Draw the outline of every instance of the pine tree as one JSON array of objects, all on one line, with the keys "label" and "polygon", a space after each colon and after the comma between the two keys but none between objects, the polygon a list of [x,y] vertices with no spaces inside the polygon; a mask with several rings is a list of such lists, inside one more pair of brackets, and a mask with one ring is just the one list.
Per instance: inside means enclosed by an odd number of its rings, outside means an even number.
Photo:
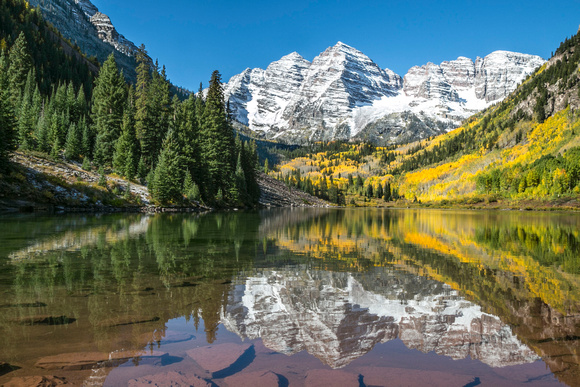
[{"label": "pine tree", "polygon": [[137,172],[137,167],[136,160],[138,160],[138,150],[136,146],[137,140],[135,135],[134,124],[128,108],[125,112],[123,119],[123,125],[121,135],[116,144],[115,153],[113,159],[113,168],[123,176],[130,178],[134,177]]},{"label": "pine tree", "polygon": [[35,73],[32,69],[28,74],[25,88],[24,89],[24,93],[21,99],[20,106],[18,110],[18,140],[19,144],[22,149],[34,149],[33,131],[36,126],[36,121],[37,117],[33,103],[33,97],[35,82]]},{"label": "pine tree", "polygon": [[15,149],[16,147],[15,121],[9,101],[5,96],[6,95],[1,88],[0,91],[0,171],[6,170],[9,164],[9,153]]},{"label": "pine tree", "polygon": [[371,183],[369,183],[366,188],[366,197],[369,198],[373,197],[373,187]]},{"label": "pine tree", "polygon": [[259,167],[259,161],[256,142],[253,139],[249,144],[245,143],[242,154],[243,160],[243,167],[246,180],[247,197],[246,204],[251,205],[258,205],[260,194],[260,188],[257,179],[257,171]]},{"label": "pine tree", "polygon": [[17,109],[20,103],[24,90],[24,88],[28,73],[31,68],[32,64],[31,58],[28,51],[26,38],[25,37],[24,32],[21,32],[9,51],[8,61],[9,65],[8,70],[8,81],[9,97],[10,103],[13,109]]},{"label": "pine tree", "polygon": [[330,186],[328,190],[328,200],[333,203],[340,204],[339,202],[338,187],[334,184],[330,184]]},{"label": "pine tree", "polygon": [[49,148],[49,138],[48,140],[49,132],[49,123],[50,121],[43,108],[36,125],[35,130],[36,145],[35,149],[42,152],[47,152]]},{"label": "pine tree", "polygon": [[383,186],[379,183],[377,188],[375,192],[375,197],[379,199],[381,199],[382,198],[384,194],[383,190]]},{"label": "pine tree", "polygon": [[198,127],[202,128],[203,124],[203,119],[205,107],[205,100],[203,90],[203,85],[200,81],[199,89],[197,95],[195,99],[195,108],[196,114],[198,121]]},{"label": "pine tree", "polygon": [[385,182],[384,191],[384,200],[387,202],[391,201],[392,199],[390,182],[386,181],[388,182]]},{"label": "pine tree", "polygon": [[81,85],[79,89],[75,100],[74,103],[75,119],[77,120],[84,116],[88,114],[88,107],[85,94],[84,87]]},{"label": "pine tree", "polygon": [[72,160],[78,160],[80,155],[81,149],[82,132],[79,131],[79,126],[73,122],[70,126],[67,135],[65,146],[65,158]]},{"label": "pine tree", "polygon": [[182,130],[180,130],[180,141],[186,161],[187,169],[191,172],[193,180],[198,186],[204,184],[206,176],[202,167],[200,143],[200,132],[196,108],[197,100],[192,93],[189,98],[181,105],[184,117]]},{"label": "pine tree", "polygon": [[124,80],[122,74],[118,71],[114,56],[112,53],[104,63],[95,82],[95,86],[93,93],[92,120],[94,124],[96,135],[96,139],[94,155],[94,161],[101,166],[111,166],[114,152],[115,140],[119,138],[123,114],[123,107],[125,103],[126,95]]},{"label": "pine tree", "polygon": [[197,201],[201,199],[200,191],[199,186],[195,183],[189,170],[187,170],[185,175],[183,191],[189,200],[195,200]]},{"label": "pine tree", "polygon": [[215,196],[219,189],[223,194],[229,193],[234,183],[234,142],[233,131],[227,120],[225,108],[223,91],[221,81],[221,76],[216,69],[212,75],[203,114],[202,139],[202,151],[204,155],[208,176],[208,182],[207,186],[209,197]]},{"label": "pine tree", "polygon": [[171,202],[179,202],[182,196],[183,176],[182,165],[182,158],[179,153],[178,144],[174,135],[174,131],[170,130],[164,142],[163,147],[156,167],[153,173],[151,180],[149,184],[150,192],[154,200],[161,204],[167,204]]},{"label": "pine tree", "polygon": [[162,149],[162,144],[169,128],[170,96],[170,85],[166,78],[164,66],[160,72],[157,61],[152,74],[151,85],[149,92],[150,115],[151,119],[150,126],[151,136],[151,147],[149,156],[154,165]]},{"label": "pine tree", "polygon": [[242,150],[239,151],[237,161],[235,175],[235,186],[233,187],[232,198],[233,202],[239,201],[244,203],[248,203],[247,190],[246,179],[244,171],[242,164]]},{"label": "pine tree", "polygon": [[152,167],[155,161],[155,149],[156,145],[153,120],[151,112],[150,99],[151,75],[150,76],[151,66],[151,62],[143,43],[138,49],[135,57],[138,64],[136,71],[137,73],[137,80],[135,86],[135,128],[137,137],[140,143],[142,159],[141,162],[144,168],[148,170]]},{"label": "pine tree", "polygon": [[320,192],[319,196],[324,199],[328,199],[328,187],[326,179],[326,178],[323,174],[320,184]]}]

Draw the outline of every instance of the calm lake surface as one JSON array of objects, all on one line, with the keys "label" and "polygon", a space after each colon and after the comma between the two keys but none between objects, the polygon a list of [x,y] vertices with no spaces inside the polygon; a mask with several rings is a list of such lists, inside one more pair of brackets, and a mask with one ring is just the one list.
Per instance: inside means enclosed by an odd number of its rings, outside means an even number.
[{"label": "calm lake surface", "polygon": [[580,214],[361,209],[286,209],[197,215],[78,215],[5,217],[0,219],[0,384],[36,385],[42,383],[105,386],[176,385],[213,386],[449,386],[580,385]]}]

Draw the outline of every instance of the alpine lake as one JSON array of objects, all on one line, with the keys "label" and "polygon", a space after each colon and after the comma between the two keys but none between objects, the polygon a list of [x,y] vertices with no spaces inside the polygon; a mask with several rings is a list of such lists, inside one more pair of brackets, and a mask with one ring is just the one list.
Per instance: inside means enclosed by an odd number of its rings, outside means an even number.
[{"label": "alpine lake", "polygon": [[19,215],[0,218],[0,385],[173,386],[533,386],[580,385],[580,214],[492,211],[289,208],[248,212],[236,211],[203,214]]}]

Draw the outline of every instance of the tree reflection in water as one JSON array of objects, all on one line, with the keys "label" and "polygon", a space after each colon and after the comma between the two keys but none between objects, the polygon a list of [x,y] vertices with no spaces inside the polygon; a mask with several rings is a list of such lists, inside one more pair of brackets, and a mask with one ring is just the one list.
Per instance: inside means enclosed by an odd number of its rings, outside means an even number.
[{"label": "tree reflection in water", "polygon": [[[98,354],[122,354],[138,363],[166,337],[166,322],[181,316],[203,330],[206,343],[219,343],[220,324],[244,338],[258,339],[276,352],[291,354],[305,349],[333,368],[344,367],[379,344],[398,337],[410,348],[457,358],[471,357],[495,367],[528,362],[540,356],[559,380],[572,386],[579,379],[578,350],[580,303],[580,219],[574,215],[408,210],[380,210],[290,209],[245,213],[221,213],[205,215],[130,215],[6,218],[0,226],[0,291],[4,300],[0,306],[2,361],[21,368],[0,376],[0,384],[14,377],[38,374],[38,362],[57,355],[93,352],[84,370],[61,370],[71,382],[83,382],[94,376],[91,369],[104,364]],[[58,325],[41,325],[39,321],[75,321]]]}]

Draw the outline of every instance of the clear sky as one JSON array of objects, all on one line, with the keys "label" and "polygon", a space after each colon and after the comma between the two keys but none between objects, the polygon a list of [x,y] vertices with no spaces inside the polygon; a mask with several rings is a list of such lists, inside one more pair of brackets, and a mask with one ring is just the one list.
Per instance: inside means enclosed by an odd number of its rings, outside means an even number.
[{"label": "clear sky", "polygon": [[119,32],[137,45],[144,43],[151,57],[166,65],[169,79],[177,85],[196,91],[201,81],[206,86],[213,70],[218,69],[225,80],[249,67],[266,68],[268,64],[295,50],[309,61],[328,47],[341,41],[363,52],[382,68],[388,68],[403,76],[411,66],[432,62],[437,63],[463,56],[473,58],[486,55],[495,50],[507,50],[539,55],[547,59],[564,39],[576,33],[580,22],[580,0],[541,0],[497,1],[493,0],[385,1],[357,1],[321,0],[317,1],[233,0],[91,0],[100,10],[109,16]]}]

